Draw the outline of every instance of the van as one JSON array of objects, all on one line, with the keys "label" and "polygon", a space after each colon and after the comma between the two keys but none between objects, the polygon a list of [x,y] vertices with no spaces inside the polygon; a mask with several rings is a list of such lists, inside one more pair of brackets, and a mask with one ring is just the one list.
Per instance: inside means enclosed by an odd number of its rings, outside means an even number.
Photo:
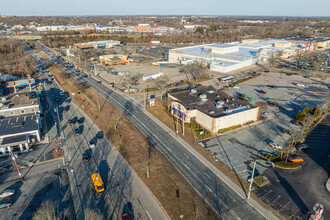
[{"label": "van", "polygon": [[92,180],[95,188],[96,192],[101,194],[102,193],[106,190],[104,188],[104,184],[103,182],[100,174],[99,173],[95,173],[91,175]]}]

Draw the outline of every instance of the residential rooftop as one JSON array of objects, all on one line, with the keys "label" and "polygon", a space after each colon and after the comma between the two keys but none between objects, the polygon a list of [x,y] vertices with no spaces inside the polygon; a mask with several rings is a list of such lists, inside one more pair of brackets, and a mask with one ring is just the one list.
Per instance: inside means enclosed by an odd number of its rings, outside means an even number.
[{"label": "residential rooftop", "polygon": [[212,87],[207,87],[201,86],[192,90],[188,90],[172,93],[169,94],[179,101],[182,105],[186,107],[187,110],[192,110],[197,109],[202,112],[212,117],[219,117],[250,109],[256,107],[251,104],[240,99],[235,98],[230,96],[223,92],[218,92]]}]

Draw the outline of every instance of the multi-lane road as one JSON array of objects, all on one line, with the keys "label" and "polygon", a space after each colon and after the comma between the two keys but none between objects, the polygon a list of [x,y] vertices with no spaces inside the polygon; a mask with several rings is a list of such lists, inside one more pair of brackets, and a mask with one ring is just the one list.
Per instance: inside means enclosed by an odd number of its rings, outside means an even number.
[{"label": "multi-lane road", "polygon": [[[73,103],[66,103],[67,95],[60,96],[62,89],[55,81],[49,85],[44,84],[50,109],[53,111],[53,118],[59,126],[55,131],[62,141],[66,156],[66,163],[71,184],[71,190],[77,219],[83,219],[84,211],[87,208],[97,210],[103,214],[106,219],[120,219],[123,213],[127,213],[132,217],[144,219],[168,219],[168,216],[155,197],[135,174],[128,164],[108,141],[106,138],[99,139],[96,147],[91,149],[88,143],[95,135],[99,130],[91,120]],[[90,175],[99,171],[105,184],[106,191],[103,195],[99,195],[94,192]],[[72,118],[85,118],[84,123],[71,126],[67,121]],[[82,154],[87,151],[91,152],[92,158],[88,161],[82,161]],[[39,79],[44,81],[49,78],[48,74],[39,72]],[[81,128],[82,134],[78,136],[74,135],[74,128]],[[68,111],[63,113],[60,109],[67,106]],[[60,97],[60,102],[55,101],[56,96]],[[45,53],[50,53],[46,49]]]},{"label": "multi-lane road", "polygon": [[[107,86],[99,83],[92,77],[87,77],[75,76],[75,79],[94,89],[120,110],[125,112],[126,115],[142,133],[150,139],[160,151],[171,163],[186,180],[213,209],[224,219],[265,219],[266,217],[258,211],[239,194],[224,182],[222,178],[197,157],[178,140],[152,119],[137,105],[127,97],[111,89]],[[268,214],[267,218],[274,218],[274,216],[269,216]]]}]

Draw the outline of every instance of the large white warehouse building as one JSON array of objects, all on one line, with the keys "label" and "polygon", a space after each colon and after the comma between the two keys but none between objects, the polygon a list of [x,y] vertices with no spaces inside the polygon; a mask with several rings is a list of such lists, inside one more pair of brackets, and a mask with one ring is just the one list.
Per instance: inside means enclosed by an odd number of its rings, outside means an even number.
[{"label": "large white warehouse building", "polygon": [[193,60],[205,62],[205,63],[209,64],[211,70],[225,73],[265,61],[274,53],[282,52],[282,58],[286,58],[295,55],[296,52],[301,50],[304,51],[305,47],[304,45],[296,44],[284,41],[276,40],[264,40],[251,39],[247,40],[244,40],[240,42],[224,43],[218,43],[203,45],[180,48],[169,50],[169,62],[178,63],[188,63]]}]

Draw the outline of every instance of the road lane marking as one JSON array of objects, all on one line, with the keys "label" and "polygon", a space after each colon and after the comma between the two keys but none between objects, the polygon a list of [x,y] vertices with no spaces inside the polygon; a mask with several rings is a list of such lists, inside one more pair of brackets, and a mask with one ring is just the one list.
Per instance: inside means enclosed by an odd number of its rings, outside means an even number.
[{"label": "road lane marking", "polygon": [[188,155],[184,153],[184,155],[188,158],[190,157]]},{"label": "road lane marking", "polygon": [[146,212],[148,216],[149,219],[152,220],[152,218],[147,210],[146,211]]},{"label": "road lane marking", "polygon": [[172,151],[169,147],[166,147],[171,153]]},{"label": "road lane marking", "polygon": [[212,193],[214,192],[210,189],[212,188],[209,188],[206,184],[205,187]]},{"label": "road lane marking", "polygon": [[191,169],[184,163],[183,163],[185,167],[189,170]]},{"label": "road lane marking", "polygon": [[205,175],[210,179],[212,178],[207,174],[204,172]]}]

